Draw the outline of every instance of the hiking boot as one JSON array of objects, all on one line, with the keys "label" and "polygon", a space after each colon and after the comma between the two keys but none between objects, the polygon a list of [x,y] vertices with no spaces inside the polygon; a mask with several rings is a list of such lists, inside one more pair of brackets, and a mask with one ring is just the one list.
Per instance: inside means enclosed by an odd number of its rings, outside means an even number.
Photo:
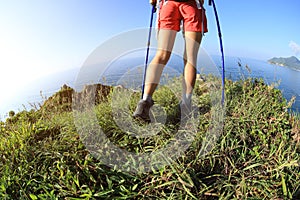
[{"label": "hiking boot", "polygon": [[181,101],[179,104],[179,109],[181,117],[181,119],[189,119],[191,117],[192,113],[192,107],[191,102]]},{"label": "hiking boot", "polygon": [[140,100],[137,105],[136,109],[133,115],[133,118],[141,120],[145,122],[149,123],[151,122],[150,115],[150,108],[154,105],[154,101],[153,100],[149,101],[144,100]]}]

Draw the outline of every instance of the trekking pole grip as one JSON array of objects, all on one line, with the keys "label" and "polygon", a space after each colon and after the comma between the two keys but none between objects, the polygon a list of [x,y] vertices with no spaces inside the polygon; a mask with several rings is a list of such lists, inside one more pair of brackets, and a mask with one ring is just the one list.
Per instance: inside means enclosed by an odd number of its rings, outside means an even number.
[{"label": "trekking pole grip", "polygon": [[157,9],[156,8],[156,4],[152,4],[152,13],[155,13]]}]

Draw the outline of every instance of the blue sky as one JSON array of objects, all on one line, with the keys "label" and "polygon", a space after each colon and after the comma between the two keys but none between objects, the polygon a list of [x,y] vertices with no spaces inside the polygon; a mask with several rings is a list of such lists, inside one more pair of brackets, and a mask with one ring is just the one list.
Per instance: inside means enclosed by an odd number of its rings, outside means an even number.
[{"label": "blue sky", "polygon": [[[110,1],[96,0],[0,0],[0,63],[1,71],[0,88],[1,92],[0,105],[3,105],[11,100],[20,89],[20,83],[24,86],[42,76],[72,68],[79,68],[92,51],[112,36],[135,29],[148,27],[151,8],[147,0]],[[223,36],[225,54],[228,56],[247,57],[265,60],[275,56],[290,56],[294,55],[300,57],[300,28],[299,24],[300,14],[299,10],[300,6],[300,0],[263,0],[240,1],[236,0],[215,0],[219,15]],[[207,0],[205,4],[207,12],[209,31],[204,38],[202,46],[210,54],[219,54],[219,45],[215,19],[212,7],[207,6]]]}]

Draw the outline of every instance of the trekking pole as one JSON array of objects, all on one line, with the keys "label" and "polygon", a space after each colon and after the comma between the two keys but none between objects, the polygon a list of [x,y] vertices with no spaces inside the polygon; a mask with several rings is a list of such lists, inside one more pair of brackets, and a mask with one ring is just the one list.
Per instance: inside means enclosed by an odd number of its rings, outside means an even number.
[{"label": "trekking pole", "polygon": [[224,105],[225,97],[225,60],[224,56],[223,45],[221,29],[218,15],[216,7],[214,0],[209,0],[209,4],[210,6],[213,5],[213,7],[217,24],[219,38],[221,54],[222,54],[222,105]]},{"label": "trekking pole", "polygon": [[152,5],[152,9],[151,13],[150,22],[148,38],[147,47],[145,62],[144,71],[142,87],[142,94],[141,99],[143,98],[145,86],[146,73],[148,65],[149,54],[151,38],[152,28],[154,14],[156,11],[156,5]]}]

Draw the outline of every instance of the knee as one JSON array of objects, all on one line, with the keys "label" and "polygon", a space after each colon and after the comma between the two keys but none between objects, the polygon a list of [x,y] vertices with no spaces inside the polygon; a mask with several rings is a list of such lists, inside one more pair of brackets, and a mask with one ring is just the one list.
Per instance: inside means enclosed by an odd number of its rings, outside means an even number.
[{"label": "knee", "polygon": [[168,61],[171,55],[171,52],[163,51],[158,51],[155,56],[154,59],[156,63],[163,64],[163,65],[167,64]]}]

